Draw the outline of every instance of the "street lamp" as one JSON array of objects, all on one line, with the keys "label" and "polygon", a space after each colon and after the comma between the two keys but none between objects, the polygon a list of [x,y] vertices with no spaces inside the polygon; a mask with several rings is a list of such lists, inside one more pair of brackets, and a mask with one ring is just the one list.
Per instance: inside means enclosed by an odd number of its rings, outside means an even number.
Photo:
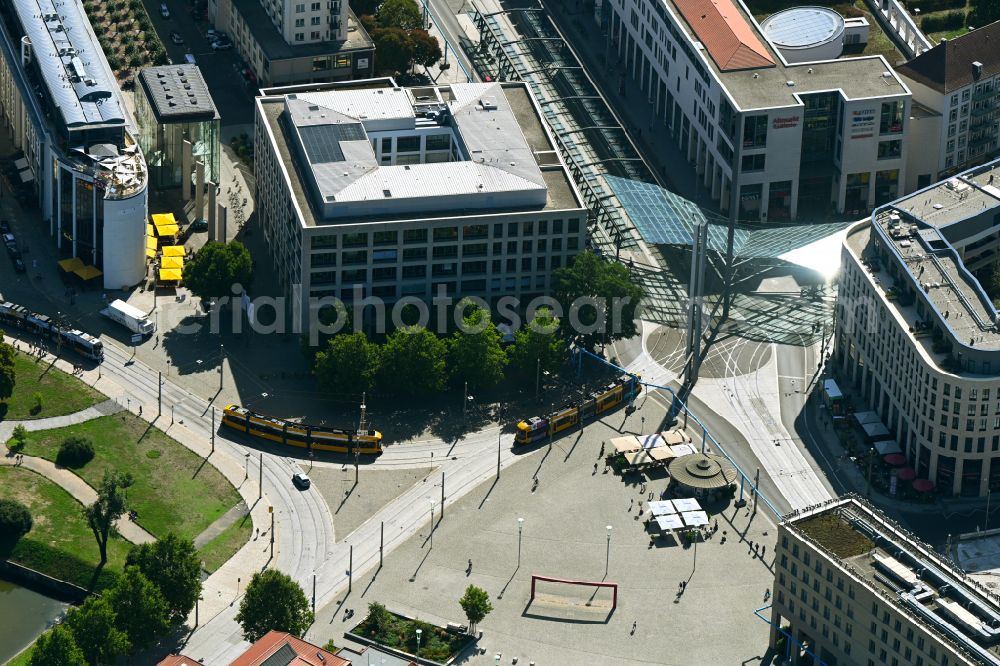
[{"label": "street lamp", "polygon": [[418,627],[416,630],[416,653],[418,657],[419,655],[420,642],[421,638],[422,630]]},{"label": "street lamp", "polygon": [[522,517],[518,517],[518,554],[517,565],[519,569],[521,558],[522,531],[523,526],[524,518]]},{"label": "street lamp", "polygon": [[505,415],[505,410],[503,406],[501,406],[499,411],[498,420],[498,443],[497,466],[497,477],[499,480],[501,461],[501,443],[503,422]]},{"label": "street lamp", "polygon": [[245,482],[248,478],[248,464],[250,453],[246,451],[245,456]]},{"label": "street lamp", "polygon": [[610,547],[610,542],[612,530],[613,529],[611,525],[606,525],[607,537],[606,562],[605,575],[609,569]]},{"label": "street lamp", "polygon": [[433,548],[434,521],[434,501],[429,499],[430,505],[430,538],[429,536],[430,547]]}]

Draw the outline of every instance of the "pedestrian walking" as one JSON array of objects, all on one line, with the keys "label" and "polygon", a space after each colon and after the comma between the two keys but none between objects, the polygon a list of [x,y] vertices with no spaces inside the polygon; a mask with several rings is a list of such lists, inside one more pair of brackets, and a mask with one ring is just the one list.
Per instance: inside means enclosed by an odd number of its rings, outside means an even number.
[{"label": "pedestrian walking", "polygon": [[634,621],[632,626],[631,633],[633,636],[635,632],[637,627],[637,621]]},{"label": "pedestrian walking", "polygon": [[142,405],[139,405],[138,415],[141,417],[142,415],[143,409]]}]

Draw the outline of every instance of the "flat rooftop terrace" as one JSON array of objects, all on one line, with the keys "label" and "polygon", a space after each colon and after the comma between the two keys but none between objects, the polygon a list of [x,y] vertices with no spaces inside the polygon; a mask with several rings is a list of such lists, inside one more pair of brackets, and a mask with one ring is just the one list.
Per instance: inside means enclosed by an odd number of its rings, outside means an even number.
[{"label": "flat rooftop terrace", "polygon": [[[293,146],[295,140],[289,136],[288,123],[281,120],[286,111],[286,96],[277,94],[258,99],[263,117],[269,126],[282,162],[287,166],[293,194],[303,215],[303,226],[310,227],[362,222],[401,221],[483,215],[508,211],[544,210],[576,210],[584,207],[572,183],[569,173],[562,164],[528,92],[523,84],[507,83],[493,88],[503,96],[519,126],[528,150],[545,187],[544,204],[510,208],[468,208],[443,206],[436,210],[416,209],[412,212],[405,211],[365,215],[363,202],[359,202],[358,212],[344,217],[325,217],[316,210],[315,198],[311,193],[309,179],[304,177],[303,169],[310,169]],[[382,81],[360,90],[394,89],[390,83]],[[451,95],[446,86],[441,86],[442,97]],[[339,89],[335,84],[322,89],[333,91]],[[359,91],[356,81],[350,88]]]},{"label": "flat rooftop terrace", "polygon": [[902,611],[966,655],[974,663],[1000,665],[1000,607],[995,596],[925,544],[873,508],[852,496],[836,499],[812,509],[795,514],[782,523],[788,530],[817,544],[852,575]]},{"label": "flat rooftop terrace", "polygon": [[996,161],[982,167],[955,176],[897,201],[892,205],[897,209],[905,211],[925,223],[937,227],[945,227],[965,220],[980,213],[984,210],[1000,207],[1000,161]]},{"label": "flat rooftop terrace", "polygon": [[[734,34],[746,33],[748,29],[759,39],[774,65],[749,69],[723,71],[706,50],[701,50],[709,66],[729,92],[737,106],[742,110],[792,106],[801,103],[794,96],[809,93],[834,90],[842,90],[847,99],[878,98],[909,94],[909,90],[881,56],[847,58],[809,63],[786,65],[764,36],[757,23],[740,2],[734,2],[734,11],[727,10],[726,23],[741,21],[745,24],[731,28]],[[679,5],[692,0],[663,0],[694,42],[701,43],[719,38],[702,28],[702,34],[686,21]]]}]

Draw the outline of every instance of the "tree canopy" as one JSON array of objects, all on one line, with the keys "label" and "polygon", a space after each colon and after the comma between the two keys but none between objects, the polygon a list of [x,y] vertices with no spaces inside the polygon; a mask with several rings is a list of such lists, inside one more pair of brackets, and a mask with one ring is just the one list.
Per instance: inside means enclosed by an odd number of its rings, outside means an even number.
[{"label": "tree canopy", "polygon": [[159,637],[166,633],[170,626],[168,603],[158,587],[142,574],[138,567],[128,565],[115,584],[105,595],[116,613],[116,627],[125,634],[134,648],[141,649],[149,646]]},{"label": "tree canopy", "polygon": [[175,625],[182,623],[193,609],[202,589],[200,559],[191,539],[180,538],[175,534],[171,533],[153,543],[139,545],[132,548],[127,557],[126,565],[135,565],[143,575],[159,589],[167,603],[170,622]]},{"label": "tree canopy", "polygon": [[449,341],[448,348],[448,362],[453,383],[457,386],[461,386],[463,382],[468,382],[470,388],[492,387],[503,379],[505,367],[508,361],[506,354],[501,347],[501,337],[495,326],[489,319],[489,313],[480,307],[476,306],[466,310],[462,327],[454,332]]},{"label": "tree canopy", "polygon": [[253,263],[249,252],[243,244],[237,241],[232,241],[226,244],[214,241],[205,244],[190,260],[185,266],[183,272],[184,285],[194,294],[204,299],[232,295],[232,285],[239,283],[246,290],[253,281]]},{"label": "tree canopy", "polygon": [[243,629],[244,638],[254,643],[271,630],[283,631],[300,637],[314,621],[309,602],[301,587],[287,575],[275,569],[268,569],[255,573],[248,585],[236,619]]},{"label": "tree canopy", "polygon": [[379,382],[381,387],[388,392],[392,392],[416,395],[438,392],[444,388],[446,376],[446,364],[447,346],[445,342],[423,327],[411,326],[398,329],[389,336],[382,350],[382,362],[379,374]]},{"label": "tree canopy", "polygon": [[125,499],[124,490],[133,484],[132,475],[116,471],[105,471],[102,481],[98,489],[98,499],[92,504],[84,508],[84,514],[98,544],[100,553],[100,560],[99,567],[103,567],[107,560],[107,543],[114,529],[115,522],[129,509]]},{"label": "tree canopy", "polygon": [[70,629],[76,643],[81,650],[88,664],[92,666],[109,666],[115,663],[115,657],[126,654],[132,649],[127,634],[116,627],[117,615],[109,600],[102,597],[89,597],[81,607],[70,610],[66,617],[66,624]]},{"label": "tree canopy", "polygon": [[34,524],[30,511],[27,506],[15,500],[5,498],[0,500],[0,542],[13,543],[29,532]]},{"label": "tree canopy", "polygon": [[560,321],[546,308],[540,308],[529,323],[516,332],[514,343],[508,350],[512,367],[524,375],[534,376],[537,370],[553,372],[559,368],[565,359],[567,347],[565,342],[558,334]]},{"label": "tree canopy", "polygon": [[464,595],[460,598],[459,602],[469,622],[469,629],[470,633],[475,633],[476,627],[493,609],[488,593],[483,589],[470,584],[466,589]]},{"label": "tree canopy", "polygon": [[364,333],[358,332],[334,336],[328,342],[325,350],[316,354],[314,370],[319,386],[322,390],[334,393],[357,393],[371,390],[381,362],[381,348],[376,344],[369,341]]},{"label": "tree canopy", "polygon": [[4,336],[2,331],[0,331],[0,401],[6,400],[12,396],[16,380],[15,375],[15,366],[14,362],[15,354],[15,350],[13,346],[4,342]]},{"label": "tree canopy", "polygon": [[59,624],[41,635],[35,643],[32,649],[29,666],[88,666],[85,656],[75,641],[73,636],[68,627]]},{"label": "tree canopy", "polygon": [[375,14],[375,18],[380,26],[388,28],[399,28],[407,31],[423,27],[423,16],[420,8],[414,0],[385,0],[377,10]]},{"label": "tree canopy", "polygon": [[585,346],[590,347],[604,339],[611,340],[631,338],[637,334],[636,309],[643,294],[642,288],[633,283],[627,267],[619,263],[605,261],[588,250],[577,255],[570,265],[553,271],[554,294],[563,309],[562,323],[564,336],[577,336]]}]

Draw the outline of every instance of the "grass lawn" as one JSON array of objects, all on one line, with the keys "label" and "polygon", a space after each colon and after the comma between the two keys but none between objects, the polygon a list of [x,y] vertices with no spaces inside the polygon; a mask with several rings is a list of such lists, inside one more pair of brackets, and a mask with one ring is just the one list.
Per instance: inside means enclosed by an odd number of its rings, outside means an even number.
[{"label": "grass lawn", "polygon": [[809,518],[796,524],[800,530],[841,558],[849,558],[866,552],[874,548],[875,544],[867,537],[857,531],[843,519],[833,514],[821,514]]},{"label": "grass lawn", "polygon": [[[47,479],[26,469],[0,466],[0,497],[14,499],[28,506],[33,518],[33,529],[13,545],[0,542],[0,557],[40,571],[56,578],[69,581],[86,588],[90,585],[94,570],[99,560],[99,549],[82,513],[82,506],[67,493]],[[115,576],[121,571],[130,543],[113,537],[108,546],[108,561],[95,587],[102,589],[113,583]]]},{"label": "grass lawn", "polygon": [[[73,413],[103,401],[106,397],[72,376],[50,366],[50,362],[46,361],[37,362],[24,353],[18,353],[15,357],[16,382],[13,394],[6,402],[0,402],[0,420],[22,420],[51,417]],[[37,391],[42,394],[42,408],[36,412],[34,395]]]},{"label": "grass lawn", "polygon": [[108,469],[129,472],[134,476],[134,485],[128,489],[128,501],[138,513],[138,524],[158,538],[172,532],[182,537],[193,538],[240,500],[238,493],[214,467],[159,430],[126,411],[64,428],[30,433],[23,454],[55,461],[60,443],[70,436],[81,436],[90,439],[94,446],[95,457],[84,466],[73,471],[96,489]]},{"label": "grass lawn", "polygon": [[199,553],[203,563],[203,569],[209,573],[213,573],[248,541],[253,530],[253,525],[250,513],[238,520],[202,547]]},{"label": "grass lawn", "polygon": [[9,661],[7,662],[6,666],[28,666],[33,649],[33,645],[24,650],[19,654]]}]

